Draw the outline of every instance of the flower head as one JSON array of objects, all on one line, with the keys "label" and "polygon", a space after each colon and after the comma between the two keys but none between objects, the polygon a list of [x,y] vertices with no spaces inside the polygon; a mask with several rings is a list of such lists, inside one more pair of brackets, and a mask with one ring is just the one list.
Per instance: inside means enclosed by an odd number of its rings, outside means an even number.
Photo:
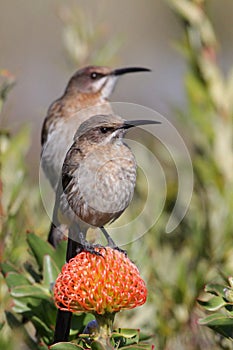
[{"label": "flower head", "polygon": [[89,252],[82,252],[68,262],[63,266],[62,270],[57,279],[54,288],[54,296],[57,307],[63,310],[68,310],[72,312],[91,312],[99,314],[114,313],[124,309],[130,309],[145,303],[147,295],[147,290],[144,282],[141,278],[137,268],[124,253],[109,247],[94,248],[100,255],[93,254]]}]

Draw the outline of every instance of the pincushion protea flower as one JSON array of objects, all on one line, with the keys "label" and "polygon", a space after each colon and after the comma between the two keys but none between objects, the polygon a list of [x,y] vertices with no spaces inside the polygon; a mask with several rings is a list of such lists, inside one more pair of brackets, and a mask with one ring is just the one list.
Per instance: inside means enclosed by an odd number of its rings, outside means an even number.
[{"label": "pincushion protea flower", "polygon": [[91,312],[97,315],[101,315],[115,313],[123,309],[131,309],[145,303],[147,295],[147,290],[144,282],[141,278],[137,268],[124,253],[109,247],[94,248],[100,255],[93,254],[89,252],[82,252],[68,262],[63,266],[62,270],[57,279],[54,288],[54,297],[56,306],[62,310],[67,310],[73,312]]}]

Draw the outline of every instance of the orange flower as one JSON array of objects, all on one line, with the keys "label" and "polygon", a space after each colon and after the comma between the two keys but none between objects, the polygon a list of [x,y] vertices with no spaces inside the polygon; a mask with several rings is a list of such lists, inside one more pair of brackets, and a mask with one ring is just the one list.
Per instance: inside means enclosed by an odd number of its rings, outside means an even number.
[{"label": "orange flower", "polygon": [[102,255],[96,255],[89,252],[83,252],[79,254],[63,266],[62,270],[57,279],[54,288],[54,295],[56,306],[62,310],[68,310],[72,312],[92,312],[101,315],[108,313],[114,313],[124,309],[130,309],[145,303],[147,295],[147,290],[144,282],[141,278],[137,268],[123,253],[109,247],[103,247],[94,249]]}]

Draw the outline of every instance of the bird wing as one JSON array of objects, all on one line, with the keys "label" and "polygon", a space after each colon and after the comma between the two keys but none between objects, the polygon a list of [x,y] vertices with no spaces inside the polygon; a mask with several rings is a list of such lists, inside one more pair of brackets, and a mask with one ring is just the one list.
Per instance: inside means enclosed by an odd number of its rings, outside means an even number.
[{"label": "bird wing", "polygon": [[64,192],[66,193],[71,182],[73,178],[73,173],[77,170],[79,166],[79,162],[81,161],[83,157],[82,152],[80,148],[74,146],[74,143],[67,153],[63,164],[62,171],[62,187]]},{"label": "bird wing", "polygon": [[55,119],[60,118],[62,115],[63,107],[63,103],[62,98],[60,98],[58,99],[52,103],[48,110],[47,115],[44,121],[42,126],[41,137],[41,143],[42,147],[43,147],[47,140],[49,132],[51,131],[52,124],[53,124]]}]

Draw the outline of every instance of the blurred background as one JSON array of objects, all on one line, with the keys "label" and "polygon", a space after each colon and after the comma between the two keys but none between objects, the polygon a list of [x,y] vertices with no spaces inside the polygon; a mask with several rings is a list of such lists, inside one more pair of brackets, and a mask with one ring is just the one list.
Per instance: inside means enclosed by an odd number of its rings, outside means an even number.
[{"label": "blurred background", "polygon": [[[149,295],[146,305],[136,310],[119,314],[116,326],[140,328],[155,335],[153,341],[159,349],[231,349],[233,334],[218,329],[218,334],[198,325],[198,320],[207,314],[197,303],[197,299],[204,295],[204,285],[209,282],[227,283],[227,276],[232,276],[233,262],[232,219],[233,199],[233,130],[232,126],[233,106],[233,73],[232,69],[233,53],[233,32],[231,28],[233,5],[232,0],[179,0],[155,1],[151,0],[105,1],[68,1],[49,0],[42,2],[23,0],[2,0],[0,15],[0,71],[1,75],[0,116],[0,194],[1,236],[0,253],[1,261],[7,260],[20,267],[21,273],[25,273],[24,261],[31,259],[26,242],[26,231],[32,231],[46,240],[49,221],[41,201],[38,183],[41,127],[49,105],[57,98],[61,96],[70,77],[78,68],[91,63],[116,67],[139,66],[151,68],[152,73],[124,76],[119,82],[110,100],[116,102],[129,102],[143,105],[159,112],[174,124],[186,142],[191,156],[194,174],[194,190],[188,213],[172,235],[166,235],[164,231],[177,197],[177,173],[173,163],[161,146],[148,140],[149,148],[155,152],[166,175],[167,196],[160,219],[142,239],[126,247],[130,256],[137,264],[148,285]],[[27,349],[19,332],[13,338],[3,310],[11,310],[12,302],[8,292],[9,285],[2,275],[0,287],[1,308],[0,347],[15,350],[20,339],[21,349]],[[128,211],[123,220],[131,220],[141,209],[139,200],[145,198],[145,179],[140,172],[136,192],[136,206]],[[17,315],[19,322],[26,322]],[[27,334],[34,334],[30,327]]]},{"label": "blurred background", "polygon": [[[117,102],[129,102],[141,104],[158,111],[167,118],[174,121],[174,110],[170,107],[185,105],[185,96],[183,84],[183,77],[185,70],[185,63],[174,48],[174,43],[181,35],[181,25],[165,1],[158,1],[148,0],[146,5],[141,1],[136,0],[122,1],[107,1],[101,0],[96,3],[89,1],[69,1],[49,0],[45,3],[20,0],[16,4],[14,0],[1,1],[0,24],[1,41],[0,46],[1,53],[0,62],[0,67],[8,69],[16,78],[17,82],[10,99],[7,103],[0,121],[2,126],[14,130],[18,128],[24,123],[30,123],[32,127],[33,137],[29,152],[30,168],[36,181],[40,150],[40,130],[49,105],[62,94],[71,75],[81,66],[92,61],[102,64],[106,63],[114,67],[141,65],[152,69],[152,73],[131,77],[125,77],[119,83],[111,100]],[[221,46],[220,64],[225,72],[232,62],[233,56],[230,43],[233,39],[233,33],[230,26],[231,16],[233,5],[230,0],[224,0],[224,7],[218,0],[213,0],[208,3],[210,17],[214,24]],[[73,38],[69,38],[70,11],[77,10],[77,5],[82,13],[83,29],[81,36],[83,40],[76,49],[75,59],[70,57]],[[96,60],[95,54],[85,56],[85,52],[96,51],[108,42],[107,58],[105,52]],[[88,37],[89,32],[91,37],[88,48],[83,43]],[[76,23],[80,22],[76,15]]]},{"label": "blurred background", "polygon": [[[91,60],[85,56],[85,51],[95,50],[108,43],[110,54],[109,60],[103,53],[102,66],[105,62],[113,67],[139,65],[151,68],[153,72],[149,74],[143,74],[123,78],[116,89],[111,101],[132,102],[144,105],[157,110],[169,118],[173,116],[169,106],[184,103],[184,96],[181,77],[184,70],[184,65],[177,52],[171,47],[174,40],[179,37],[180,27],[174,15],[166,4],[162,1],[148,1],[147,6],[141,1],[114,2],[100,1],[95,4],[90,1],[71,1],[63,2],[49,0],[45,4],[20,0],[16,5],[14,1],[2,1],[0,18],[1,34],[1,51],[0,66],[9,69],[16,77],[17,83],[7,104],[1,121],[3,125],[14,129],[26,122],[30,122],[33,129],[33,140],[30,151],[30,165],[37,170],[40,150],[40,132],[43,120],[51,102],[61,96],[71,75],[84,64],[96,61],[95,56]],[[95,31],[89,47],[85,47],[86,42],[80,42],[80,47],[77,47],[77,55],[81,57],[80,62],[72,60],[66,48],[69,28],[65,27],[69,19],[69,8],[72,11],[77,4],[81,10],[82,20],[87,27],[81,35],[83,40],[89,35],[85,31]]]},{"label": "blurred background", "polygon": [[[42,123],[51,102],[61,96],[70,77],[76,69],[85,64],[85,52],[82,60],[83,50],[89,51],[91,47],[97,49],[109,42],[109,58],[102,59],[114,67],[122,66],[139,65],[151,68],[153,73],[125,77],[119,82],[111,101],[132,102],[144,105],[156,110],[168,118],[174,121],[175,117],[171,106],[182,107],[185,103],[185,97],[183,85],[183,75],[185,71],[185,63],[174,48],[174,44],[181,36],[181,25],[165,1],[158,1],[148,0],[146,4],[141,0],[117,1],[107,1],[101,0],[95,3],[91,1],[68,1],[48,0],[46,3],[22,0],[16,2],[12,0],[6,1],[2,0],[0,16],[1,50],[0,67],[8,69],[15,75],[17,83],[5,107],[1,120],[2,125],[14,130],[24,123],[29,121],[33,130],[33,140],[29,153],[33,176],[37,175],[40,147],[40,132]],[[233,33],[229,25],[233,8],[232,0],[224,0],[224,6],[216,0],[208,2],[210,16],[214,23],[222,49],[221,62],[222,68],[226,71],[233,59],[231,43],[233,38]],[[82,20],[88,27],[87,31],[96,31],[89,48],[83,48],[82,44],[76,49],[81,58],[79,62],[72,60],[66,49],[67,43],[68,30],[66,26],[70,16],[68,8],[72,12],[77,5],[82,11]]]}]

